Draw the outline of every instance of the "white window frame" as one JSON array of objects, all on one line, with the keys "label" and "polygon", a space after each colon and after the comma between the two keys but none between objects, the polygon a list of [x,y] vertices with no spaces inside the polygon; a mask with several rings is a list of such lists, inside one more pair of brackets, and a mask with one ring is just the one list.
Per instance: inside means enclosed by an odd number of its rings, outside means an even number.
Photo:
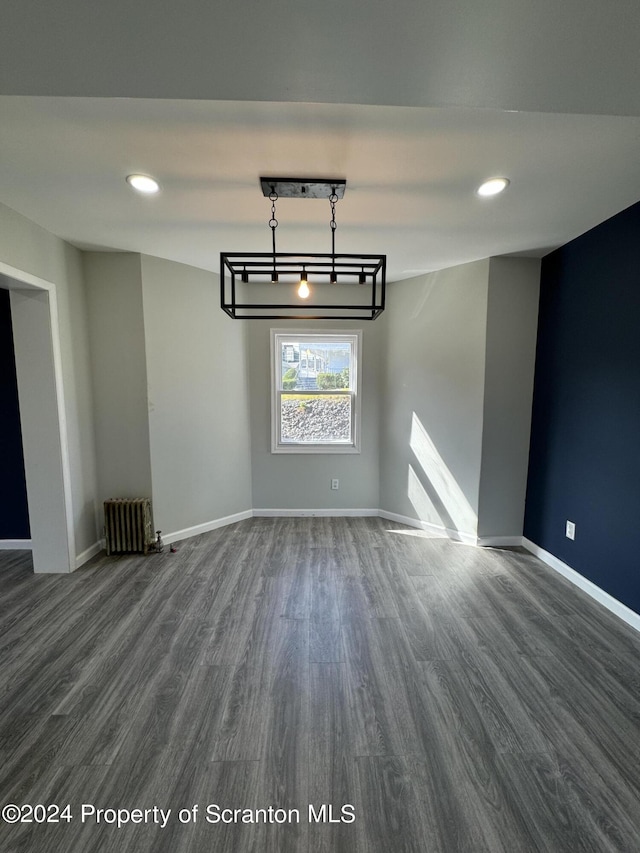
[{"label": "white window frame", "polygon": [[[322,330],[315,332],[293,329],[271,329],[271,452],[275,454],[349,454],[360,453],[361,417],[362,334],[362,330]],[[352,401],[351,411],[352,417],[352,441],[348,443],[327,442],[321,443],[283,443],[280,438],[280,427],[281,395],[290,392],[282,391],[282,361],[280,357],[281,347],[280,343],[282,338],[311,344],[321,342],[349,342],[351,346],[350,382],[352,386],[350,390],[339,392],[350,394]],[[305,392],[321,396],[331,393],[330,391],[311,391]]]}]

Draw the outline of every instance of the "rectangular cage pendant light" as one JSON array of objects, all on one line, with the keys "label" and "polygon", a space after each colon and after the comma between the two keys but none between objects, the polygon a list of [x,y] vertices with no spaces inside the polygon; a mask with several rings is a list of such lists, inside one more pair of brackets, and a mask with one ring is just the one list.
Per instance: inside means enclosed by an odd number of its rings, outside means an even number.
[{"label": "rectangular cage pendant light", "polygon": [[[328,180],[280,178],[261,178],[262,192],[271,202],[271,217],[269,224],[272,234],[272,252],[220,253],[221,308],[233,319],[360,319],[375,320],[385,308],[386,255],[336,254],[335,249],[335,234],[337,226],[335,216],[336,203],[344,194],[346,181],[339,179]],[[276,251],[276,202],[281,197],[329,200],[331,208],[331,252],[326,254],[310,253],[284,253]]]}]

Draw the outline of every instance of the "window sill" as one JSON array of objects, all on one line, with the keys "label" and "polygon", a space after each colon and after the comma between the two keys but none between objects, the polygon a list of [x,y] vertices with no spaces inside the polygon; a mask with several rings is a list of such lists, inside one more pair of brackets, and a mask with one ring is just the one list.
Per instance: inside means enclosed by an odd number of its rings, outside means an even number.
[{"label": "window sill", "polygon": [[284,455],[291,454],[317,454],[326,455],[331,454],[335,455],[354,454],[358,454],[361,452],[359,446],[347,445],[311,445],[307,446],[301,445],[280,445],[271,447],[271,454],[280,454]]}]

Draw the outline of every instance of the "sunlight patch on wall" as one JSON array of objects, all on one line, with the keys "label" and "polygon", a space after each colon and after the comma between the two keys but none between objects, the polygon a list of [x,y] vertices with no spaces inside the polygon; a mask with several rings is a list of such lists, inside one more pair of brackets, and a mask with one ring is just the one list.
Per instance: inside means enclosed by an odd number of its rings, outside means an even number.
[{"label": "sunlight patch on wall", "polygon": [[442,525],[440,517],[422,484],[412,465],[409,465],[408,474],[408,497],[415,510],[420,521],[429,522],[427,523]]},{"label": "sunlight patch on wall", "polygon": [[409,497],[421,520],[432,521],[434,510],[445,528],[463,533],[475,535],[477,531],[477,516],[417,415],[413,411],[410,439],[410,447],[421,467],[420,477],[409,465]]}]

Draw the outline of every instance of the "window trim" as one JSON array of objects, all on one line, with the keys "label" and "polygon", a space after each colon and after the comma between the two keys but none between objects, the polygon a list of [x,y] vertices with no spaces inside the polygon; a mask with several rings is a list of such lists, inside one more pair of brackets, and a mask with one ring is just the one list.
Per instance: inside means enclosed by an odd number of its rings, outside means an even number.
[{"label": "window trim", "polygon": [[[293,328],[289,329],[270,329],[271,356],[270,362],[271,412],[271,454],[358,454],[362,451],[360,447],[361,427],[362,347],[362,330],[358,329],[339,330],[329,329],[314,331]],[[350,392],[352,399],[352,442],[348,444],[318,443],[293,444],[280,442],[280,399],[283,392],[281,388],[281,361],[278,357],[280,350],[279,339],[283,337],[290,338],[303,342],[326,341],[333,339],[340,341],[349,341],[353,346],[352,359],[355,364],[355,370],[350,370],[350,376],[353,386]],[[320,395],[330,393],[331,392],[311,392]]]}]

